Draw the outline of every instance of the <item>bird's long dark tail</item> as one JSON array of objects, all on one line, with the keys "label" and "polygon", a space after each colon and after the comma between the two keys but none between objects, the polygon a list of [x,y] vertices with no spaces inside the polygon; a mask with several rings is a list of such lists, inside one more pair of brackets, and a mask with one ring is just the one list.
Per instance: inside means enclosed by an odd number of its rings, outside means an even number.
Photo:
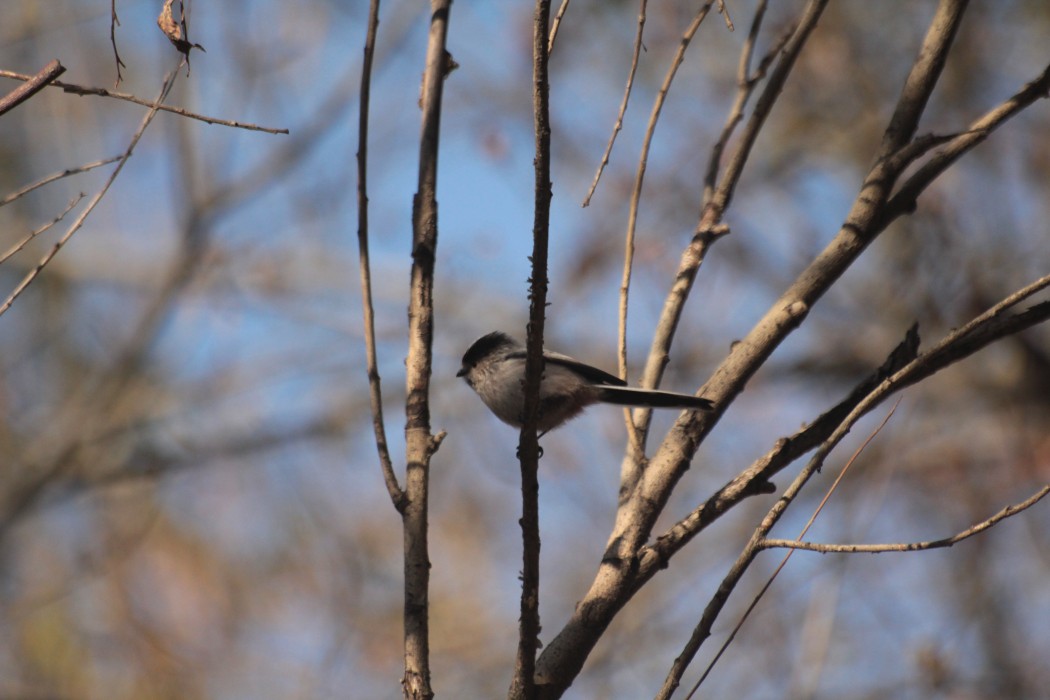
[{"label": "bird's long dark tail", "polygon": [[601,402],[619,405],[632,406],[642,406],[656,408],[669,408],[703,410],[710,410],[714,407],[710,400],[695,396],[670,392],[627,387],[601,386],[598,397]]}]

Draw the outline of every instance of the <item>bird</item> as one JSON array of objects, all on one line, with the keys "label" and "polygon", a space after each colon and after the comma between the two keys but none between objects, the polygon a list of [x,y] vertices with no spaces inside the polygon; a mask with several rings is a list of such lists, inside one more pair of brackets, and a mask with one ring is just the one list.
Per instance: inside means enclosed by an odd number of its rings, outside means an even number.
[{"label": "bird", "polygon": [[[539,389],[539,408],[538,427],[541,436],[580,414],[586,407],[598,403],[640,407],[698,410],[713,410],[711,400],[692,395],[630,387],[620,378],[563,354],[543,351],[544,367]],[[462,377],[494,414],[505,423],[520,428],[523,421],[526,347],[504,332],[494,331],[479,338],[465,351],[457,377]]]}]

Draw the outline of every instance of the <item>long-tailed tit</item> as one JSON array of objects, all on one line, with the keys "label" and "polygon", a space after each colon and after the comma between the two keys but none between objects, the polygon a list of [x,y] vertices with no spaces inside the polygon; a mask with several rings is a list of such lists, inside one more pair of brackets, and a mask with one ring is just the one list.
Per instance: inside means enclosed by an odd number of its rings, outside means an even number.
[{"label": "long-tailed tit", "polygon": [[[701,397],[670,392],[627,387],[626,382],[617,377],[565,355],[544,351],[544,369],[539,390],[539,416],[538,427],[541,433],[546,433],[579,414],[586,407],[599,402],[628,406],[701,410],[710,410],[713,403]],[[526,348],[503,332],[488,333],[473,343],[463,356],[461,368],[458,373],[498,418],[515,427],[521,427],[524,402],[523,380],[525,375]]]}]

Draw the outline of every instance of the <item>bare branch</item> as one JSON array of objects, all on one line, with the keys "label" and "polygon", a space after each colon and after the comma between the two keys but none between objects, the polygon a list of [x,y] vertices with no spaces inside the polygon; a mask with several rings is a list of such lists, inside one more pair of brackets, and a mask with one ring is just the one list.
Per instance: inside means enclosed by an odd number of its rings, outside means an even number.
[{"label": "bare branch", "polygon": [[83,198],[85,195],[82,192],[72,199],[65,209],[55,218],[51,221],[32,231],[24,238],[9,249],[2,255],[0,255],[0,264],[2,264],[25,247],[31,241],[39,235],[45,232],[61,221]]},{"label": "bare branch", "polygon": [[122,82],[123,78],[121,68],[126,66],[120,57],[117,47],[115,35],[116,28],[120,23],[116,9],[116,0],[111,0],[111,14],[110,35],[116,66],[116,71],[117,75],[114,84],[114,89]]},{"label": "bare branch", "polygon": [[718,0],[718,12],[723,16],[727,29],[732,32],[735,29],[724,0]]},{"label": "bare branch", "polygon": [[720,222],[731,200],[737,184],[759,134],[780,95],[798,56],[808,40],[827,4],[827,0],[811,0],[803,12],[793,32],[779,55],[779,59],[757,101],[754,110],[728,163],[722,178],[711,199],[706,201],[696,231],[700,234]]},{"label": "bare branch", "polygon": [[36,189],[68,176],[85,172],[104,165],[120,160],[121,156],[115,156],[76,167],[67,169],[63,171],[48,176],[0,199],[0,207],[10,203]]},{"label": "bare branch", "polygon": [[[130,157],[141,137],[159,110],[159,108],[151,108],[144,118],[138,129],[132,137],[127,148],[113,171],[102,187],[91,200],[85,209],[52,248],[23,279],[0,307],[0,315],[6,312],[18,297],[36,278],[47,264],[56,256],[59,251],[82,226],[88,216],[102,199]],[[156,102],[163,102],[174,83],[177,69],[167,75]]]},{"label": "bare branch", "polygon": [[383,415],[381,380],[378,369],[369,250],[367,175],[368,133],[371,76],[378,22],[379,0],[371,0],[370,5],[362,68],[360,95],[358,146],[357,158],[358,166],[358,182],[357,189],[359,270],[362,299],[367,371],[373,428],[380,465],[386,487],[396,509],[403,514],[405,495],[398,483],[389,451]]},{"label": "bare branch", "polygon": [[[644,471],[632,453],[624,458],[621,479],[621,502],[605,556],[590,589],[577,606],[568,623],[546,647],[537,662],[537,677],[542,679],[541,697],[559,697],[578,673],[591,650],[616,613],[628,602],[641,584],[636,569],[639,553],[674,485],[684,472],[699,443],[700,431],[678,430],[693,422],[680,419],[657,455]],[[665,357],[687,295],[707,247],[720,230],[718,223],[701,218],[701,233],[696,234],[683,256],[671,292],[666,300],[642,382],[644,386],[656,386],[662,372],[658,357]],[[756,109],[771,109],[773,97],[767,97],[772,89],[777,95],[789,71],[825,5],[827,0],[812,0],[803,14],[803,19],[786,48]],[[801,322],[806,310],[804,306],[790,304],[783,310],[788,324]],[[713,426],[721,412],[716,408],[711,417],[703,419],[705,426]],[[740,388],[745,384],[749,373],[740,378]]]},{"label": "bare branch", "polygon": [[626,109],[628,105],[642,46],[643,31],[646,19],[647,0],[641,0],[639,9],[637,29],[635,38],[631,64],[623,96],[610,138],[602,157],[591,185],[582,203],[581,207],[587,207],[597,187],[602,174],[609,161],[612,149],[617,136],[621,130]]},{"label": "bare branch", "polygon": [[963,155],[982,142],[996,129],[1038,99],[1046,99],[1050,93],[1050,64],[1041,75],[1027,84],[1017,93],[976,121],[966,130],[953,138],[904,182],[886,205],[886,217],[890,220],[914,210],[919,196],[930,184]]},{"label": "bare branch", "polygon": [[524,384],[523,424],[520,431],[518,452],[522,482],[522,517],[520,521],[523,542],[522,589],[520,599],[519,637],[514,670],[507,698],[513,700],[532,700],[537,697],[535,670],[540,628],[539,606],[540,556],[538,463],[540,454],[537,435],[540,403],[539,394],[544,365],[543,344],[548,285],[548,250],[551,192],[549,81],[548,26],[550,19],[550,0],[537,0],[535,6],[533,36],[533,87],[535,159],[533,247],[529,298],[530,302]]},{"label": "bare branch", "polygon": [[[709,637],[715,620],[742,576],[759,551],[758,544],[776,523],[790,502],[788,494],[794,496],[805,482],[797,480],[765,516],[731,569],[732,580],[727,576],[722,582],[715,595],[705,608],[700,621],[680,654],[675,660],[658,697],[667,699],[680,682],[681,677],[703,642]],[[789,552],[770,576],[762,588],[753,598],[731,632],[692,689],[688,697],[693,695],[731,644],[739,631],[789,560],[793,552]],[[897,401],[882,421],[854,452],[829,488],[803,528],[801,538],[808,531],[846,474],[866,448],[883,429],[895,412],[901,400]]]},{"label": "bare branch", "polygon": [[421,95],[422,118],[417,192],[413,201],[413,234],[409,313],[409,343],[406,367],[406,450],[407,466],[404,491],[406,498],[402,518],[404,533],[404,589],[405,673],[402,683],[405,697],[411,700],[429,700],[433,695],[430,678],[429,635],[429,595],[428,512],[430,460],[445,435],[431,435],[429,393],[432,370],[432,347],[434,327],[433,290],[438,231],[437,182],[440,126],[443,86],[451,58],[446,49],[451,0],[432,0],[426,59]]},{"label": "bare branch", "polygon": [[[938,79],[966,4],[957,0],[942,0],[927,32],[922,47],[906,81],[898,105],[880,144],[877,160],[862,187],[843,226],[831,242],[795,280],[745,338],[737,344],[701,391],[721,403],[732,398],[787,336],[802,323],[811,308],[884,228],[881,214],[902,165],[893,156],[908,146],[919,117],[914,111],[923,107]],[[784,79],[802,40],[812,29],[825,3],[815,0],[809,6],[761,96],[719,187],[706,205],[692,243],[683,256],[678,278],[668,299],[644,378],[658,378],[663,369],[659,359],[666,354],[681,308],[702,255],[709,244],[709,227],[721,220],[757,131],[782,88]],[[688,463],[681,461],[681,455],[692,455],[703,436],[717,421],[721,415],[717,410],[701,416],[690,415],[679,421],[664,443],[674,466],[670,470],[648,469],[646,493],[641,495],[642,503],[661,503]]]},{"label": "bare branch", "polygon": [[[237,121],[221,119],[198,114],[181,108],[148,101],[129,94],[116,92],[104,88],[86,87],[55,80],[51,85],[73,94],[106,97],[131,102],[152,109],[168,112],[207,123],[254,131],[259,131],[274,134],[288,134],[289,130],[285,128],[271,128]],[[0,69],[0,77],[4,77],[19,80],[29,80],[33,77],[6,70]]]},{"label": "bare branch", "polygon": [[825,553],[876,553],[921,551],[949,547],[984,531],[1004,520],[1030,508],[1050,493],[1050,484],[1044,486],[1024,501],[1005,507],[993,516],[949,537],[937,540],[906,543],[878,544],[826,544],[784,539],[764,538],[758,542],[757,547],[761,549],[784,548]]},{"label": "bare branch", "polygon": [[[627,360],[626,343],[628,304],[635,246],[635,238],[639,205],[650,148],[657,123],[672,82],[692,40],[713,5],[714,0],[709,0],[700,7],[685,31],[654,101],[642,146],[629,205],[628,220],[625,238],[625,252],[619,299],[618,320],[618,355],[619,377],[627,379]],[[625,407],[624,415],[631,446],[629,459],[637,465],[644,459],[644,442],[631,417],[631,410]]]},{"label": "bare branch", "polygon": [[1011,294],[943,339],[931,350],[921,355],[916,354],[918,337],[914,327],[877,372],[863,382],[842,402],[792,437],[779,440],[772,450],[738,475],[716,494],[658,538],[654,544],[641,550],[638,579],[646,579],[667,566],[668,560],[697,534],[746,497],[768,491],[769,480],[794,460],[822,443],[826,444],[845,426],[850,425],[892,393],[931,375],[1001,338],[1018,332],[1050,318],[1050,302],[1045,302],[1014,316],[1004,316],[1002,312],[1050,286],[1050,274]]},{"label": "bare branch", "polygon": [[34,76],[25,76],[26,82],[0,99],[0,116],[13,109],[27,100],[50,84],[54,83],[55,79],[67,70],[57,60],[53,60]]},{"label": "bare branch", "polygon": [[941,0],[925,36],[922,46],[902,89],[896,108],[883,137],[880,158],[885,158],[902,148],[912,140],[923,112],[943,69],[969,0]]},{"label": "bare branch", "polygon": [[[663,306],[641,379],[642,386],[657,387],[661,381],[683,308],[707,251],[714,241],[728,233],[728,228],[722,221],[752,148],[787,80],[788,76],[827,4],[827,0],[810,0],[780,53],[774,54],[779,58],[758,100],[717,188],[708,196],[710,189],[705,186],[704,203],[694,236],[682,254],[674,281]],[[622,490],[632,491],[639,473],[625,458],[623,467]],[[651,415],[651,411],[641,410],[635,413],[635,424],[641,426],[644,444]],[[720,157],[717,142],[711,158]],[[726,124],[732,124],[734,106]],[[756,10],[756,15],[765,9],[761,4]],[[712,415],[709,419],[713,425],[718,416]],[[757,26],[761,18],[756,16],[753,27]],[[744,57],[749,50],[745,43]],[[760,75],[766,66],[760,66]]]},{"label": "bare branch", "polygon": [[704,182],[704,201],[708,201],[712,196],[724,150],[737,125],[742,121],[745,107],[758,84],[765,76],[769,66],[782,49],[795,30],[784,32],[779,39],[760,61],[757,69],[752,74],[751,69],[754,50],[767,7],[767,0],[762,0],[756,9],[749,32],[741,51],[737,74],[737,93],[721,132],[712,149]]},{"label": "bare branch", "polygon": [[[1000,311],[1050,283],[1050,275],[1007,298],[963,328],[951,334],[930,352],[920,356],[885,381],[853,410],[824,442],[791,484],[766,515],[705,610],[701,620],[680,659],[694,655],[702,641],[710,635],[712,625],[741,577],[760,550],[759,545],[808,482],[822,467],[828,455],[860,418],[892,392],[930,375],[998,339],[1050,318],[1050,302],[1045,302],[1011,317],[999,318]],[[991,525],[979,524],[973,535]],[[1042,492],[1029,501],[1033,503],[1046,494]],[[1003,512],[1015,512],[1016,506]],[[992,518],[996,522],[1006,516]]]},{"label": "bare branch", "polygon": [[547,51],[548,55],[553,51],[555,40],[561,24],[562,19],[567,10],[570,0],[563,0],[555,16],[550,28]]}]

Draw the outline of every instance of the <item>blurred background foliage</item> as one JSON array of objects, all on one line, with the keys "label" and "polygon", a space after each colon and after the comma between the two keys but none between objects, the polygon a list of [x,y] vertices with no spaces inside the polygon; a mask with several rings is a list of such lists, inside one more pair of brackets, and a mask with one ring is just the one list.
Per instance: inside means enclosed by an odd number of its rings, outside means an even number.
[{"label": "blurred background foliage", "polygon": [[[190,38],[207,48],[178,79],[170,102],[204,114],[292,130],[287,137],[240,131],[161,113],[96,213],[0,322],[0,698],[291,698],[400,696],[401,533],[377,467],[368,411],[356,263],[356,119],[366,2],[231,0],[192,5]],[[519,554],[516,432],[498,423],[454,375],[463,348],[494,327],[523,335],[532,220],[531,7],[498,3],[455,3],[448,44],[459,66],[446,83],[442,136],[433,424],[450,432],[433,464],[431,525],[434,682],[439,698],[504,695],[516,641]],[[710,698],[1050,698],[1050,510],[1043,504],[949,551],[870,557],[796,555],[706,686]],[[918,211],[885,233],[757,375],[705,444],[667,512],[677,519],[787,434],[837,401],[884,358],[914,320],[927,344],[1048,269],[1050,106],[1039,102],[965,158],[922,197]],[[927,3],[832,3],[804,52],[752,155],[727,219],[734,233],[714,246],[687,306],[665,387],[692,391],[838,228],[860,183],[934,8]],[[949,535],[1026,496],[1050,477],[1050,332],[1039,328],[987,350],[912,390],[810,533],[818,541],[908,541]],[[617,299],[628,197],[651,104],[694,6],[650,2],[636,87],[612,160],[589,207],[580,207],[612,127],[629,65],[638,4],[577,0],[569,7],[551,60],[554,196],[548,345],[613,370]],[[736,64],[755,3],[727,2],[737,31],[712,14],[691,46],[658,126],[643,193],[629,333],[633,377],[637,376],[663,295],[698,216],[702,173],[734,93]],[[399,455],[410,231],[427,13],[417,2],[389,1],[382,8],[372,99],[370,213],[381,367],[390,435]],[[544,639],[559,629],[596,569],[614,513],[624,432],[619,411],[598,409],[546,438],[541,473]],[[769,497],[757,498],[705,533],[622,612],[569,694],[574,697],[647,698],[656,688]],[[1005,1],[973,3],[920,132],[957,132],[1045,68],[1050,5]],[[121,153],[142,116],[139,106],[50,89],[0,119],[0,197],[50,173]],[[31,74],[57,57],[69,83],[112,88],[115,74],[107,1],[5,0],[0,7],[0,68]],[[124,91],[151,99],[178,57],[154,24],[161,3],[117,2]],[[56,216],[77,193],[97,191],[108,168],[62,179],[0,209],[1,248]],[[0,267],[5,297],[57,239],[73,214]],[[724,636],[780,557],[766,553],[738,591],[716,632]],[[773,2],[758,47],[767,50],[802,4]],[[827,468],[819,490],[881,416],[872,416]],[[775,534],[794,536],[813,504],[804,501]]]}]

